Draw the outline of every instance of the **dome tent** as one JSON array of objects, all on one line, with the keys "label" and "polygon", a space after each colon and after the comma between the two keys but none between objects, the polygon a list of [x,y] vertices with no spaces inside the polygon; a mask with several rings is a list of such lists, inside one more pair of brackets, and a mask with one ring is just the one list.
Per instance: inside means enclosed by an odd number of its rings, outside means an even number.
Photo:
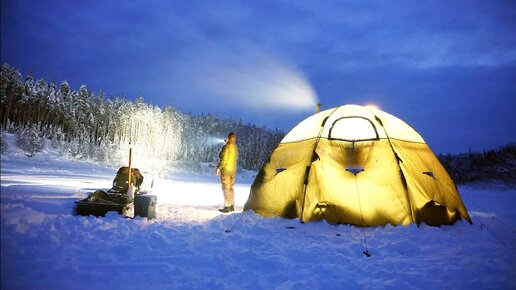
[{"label": "dome tent", "polygon": [[315,114],[302,121],[288,133],[273,152],[254,180],[244,210],[252,210],[265,217],[278,216],[288,218],[299,218],[304,222],[324,219],[331,223],[343,223],[361,226],[375,226],[388,224],[401,225],[424,222],[430,225],[452,224],[463,217],[471,224],[471,220],[454,183],[437,158],[419,134],[402,120],[380,110],[356,105],[345,105]]}]

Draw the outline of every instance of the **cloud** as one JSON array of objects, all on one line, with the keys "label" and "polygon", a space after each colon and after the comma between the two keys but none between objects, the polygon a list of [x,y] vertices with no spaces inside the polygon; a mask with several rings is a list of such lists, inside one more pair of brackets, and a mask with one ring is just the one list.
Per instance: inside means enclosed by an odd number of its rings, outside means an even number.
[{"label": "cloud", "polygon": [[[497,2],[483,3],[458,1],[450,2],[420,1],[417,5],[409,1],[401,2],[386,2],[374,1],[369,3],[361,1],[326,2],[322,5],[306,2],[302,12],[298,13],[297,19],[273,32],[283,38],[283,49],[293,51],[300,38],[298,34],[288,35],[292,31],[305,31],[305,48],[297,60],[306,66],[325,71],[333,69],[337,72],[370,69],[378,67],[393,66],[416,69],[429,69],[445,67],[464,66],[493,67],[512,65],[516,63],[515,49],[516,45],[516,34],[512,33],[516,28],[516,10],[513,4]],[[316,54],[324,57],[314,58]]]}]

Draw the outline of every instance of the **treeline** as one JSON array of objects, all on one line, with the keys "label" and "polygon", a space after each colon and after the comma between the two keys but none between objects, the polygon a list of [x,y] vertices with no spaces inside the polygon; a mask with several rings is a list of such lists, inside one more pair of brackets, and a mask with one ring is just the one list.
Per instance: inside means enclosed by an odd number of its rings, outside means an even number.
[{"label": "treeline", "polygon": [[479,152],[469,151],[471,152],[454,155],[449,154],[443,155],[439,155],[438,158],[456,183],[461,184],[479,182],[489,182],[493,181],[500,182],[507,184],[516,185],[516,144],[512,143],[493,150]]},{"label": "treeline", "polygon": [[251,124],[244,124],[241,120],[225,119],[221,119],[211,114],[205,115],[189,115],[183,116],[181,145],[178,159],[182,160],[198,162],[212,162],[218,160],[218,155],[223,144],[221,139],[225,138],[229,132],[235,132],[237,135],[237,141],[239,149],[239,166],[245,169],[259,170],[261,167],[284,136],[284,132],[277,130],[272,130],[261,128]]},{"label": "treeline", "polygon": [[141,96],[134,101],[128,100],[121,97],[108,97],[102,90],[96,93],[83,86],[74,91],[65,80],[59,84],[42,79],[34,80],[30,73],[24,79],[20,72],[7,64],[2,64],[0,79],[1,116],[1,129],[11,132],[21,132],[29,127],[37,126],[43,137],[51,139],[53,146],[77,158],[89,158],[113,167],[120,166],[120,159],[126,156],[129,143],[136,147],[146,160],[155,161],[153,167],[163,166],[163,161],[171,162],[179,160],[197,162],[215,162],[222,143],[215,144],[211,138],[222,138],[230,131],[236,132],[239,138],[240,152],[239,165],[246,169],[258,169],[263,163],[284,135],[281,131],[261,128],[235,120],[218,118],[211,115],[184,115],[170,106],[163,108],[147,104]]}]

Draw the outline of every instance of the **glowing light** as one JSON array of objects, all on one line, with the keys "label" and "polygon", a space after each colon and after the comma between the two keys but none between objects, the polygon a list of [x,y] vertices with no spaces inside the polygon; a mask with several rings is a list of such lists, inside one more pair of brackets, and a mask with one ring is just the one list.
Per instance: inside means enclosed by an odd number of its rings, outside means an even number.
[{"label": "glowing light", "polygon": [[373,109],[380,110],[380,107],[378,105],[374,104],[366,104],[365,107]]},{"label": "glowing light", "polygon": [[[149,152],[153,152],[151,147],[146,144],[133,144],[132,147],[132,168],[138,168],[142,173],[145,173],[143,177],[149,176],[149,177],[162,174],[164,169],[168,167],[169,161],[165,159],[157,157],[152,156]],[[129,144],[121,144],[121,149],[117,150],[116,155],[116,160],[112,165],[116,167],[128,166],[129,160],[128,161]]]},{"label": "glowing light", "polygon": [[225,139],[220,138],[216,137],[207,137],[204,142],[205,144],[210,145],[212,146],[221,144],[225,143]]},{"label": "glowing light", "polygon": [[373,127],[369,121],[365,119],[359,118],[346,118],[335,122],[332,132],[330,137],[339,139],[348,140],[364,140],[373,139],[377,137],[376,133]]}]

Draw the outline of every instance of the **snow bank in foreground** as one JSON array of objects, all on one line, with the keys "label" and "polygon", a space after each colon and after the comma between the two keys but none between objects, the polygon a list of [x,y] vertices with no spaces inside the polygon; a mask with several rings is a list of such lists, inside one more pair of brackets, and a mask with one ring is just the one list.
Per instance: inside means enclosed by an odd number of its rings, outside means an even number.
[{"label": "snow bank in foreground", "polygon": [[[153,191],[158,197],[157,219],[151,220],[140,218],[130,219],[114,214],[101,218],[72,216],[73,202],[95,189],[109,187],[115,172],[89,163],[62,160],[48,152],[31,158],[12,153],[2,157],[0,202],[1,210],[1,289],[336,289],[371,288],[375,289],[438,288],[476,289],[483,288],[516,289],[516,284],[516,209],[516,189],[501,191],[463,187],[460,191],[475,224],[459,223],[438,228],[426,226],[359,228],[345,225],[335,226],[322,222],[301,224],[296,220],[260,217],[251,212],[222,215],[216,209],[222,205],[222,194],[216,176],[183,173],[159,181]],[[247,198],[250,184],[244,180],[236,188],[237,209],[241,210]],[[363,230],[373,257],[364,257]]]}]

